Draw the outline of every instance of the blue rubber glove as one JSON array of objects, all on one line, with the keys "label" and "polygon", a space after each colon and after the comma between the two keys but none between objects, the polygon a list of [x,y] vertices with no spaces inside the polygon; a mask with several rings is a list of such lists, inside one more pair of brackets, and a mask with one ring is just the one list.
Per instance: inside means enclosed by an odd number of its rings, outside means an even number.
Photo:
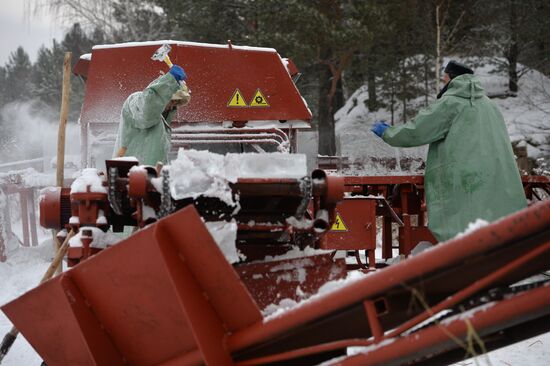
[{"label": "blue rubber glove", "polygon": [[376,121],[371,129],[372,133],[373,132],[380,137],[382,137],[387,128],[391,127],[384,122],[386,121]]},{"label": "blue rubber glove", "polygon": [[177,65],[173,65],[170,69],[169,72],[178,82],[183,80],[183,81],[187,80],[187,76],[183,68]]}]

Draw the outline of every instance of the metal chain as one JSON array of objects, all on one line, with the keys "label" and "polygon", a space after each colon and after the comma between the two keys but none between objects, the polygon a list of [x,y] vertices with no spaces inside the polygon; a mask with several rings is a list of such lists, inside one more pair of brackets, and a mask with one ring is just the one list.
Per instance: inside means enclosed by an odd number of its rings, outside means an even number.
[{"label": "metal chain", "polygon": [[174,209],[170,192],[170,178],[168,169],[163,169],[161,173],[162,177],[162,185],[161,200],[161,204],[159,210],[159,218],[162,218],[172,213]]},{"label": "metal chain", "polygon": [[297,219],[301,219],[304,215],[311,200],[312,194],[312,182],[311,177],[305,175],[300,181],[300,188],[302,195],[302,200],[299,205],[294,216]]},{"label": "metal chain", "polygon": [[116,180],[118,176],[118,167],[109,167],[108,184],[108,196],[111,207],[116,215],[122,215],[122,201],[121,196],[117,194],[116,189]]}]

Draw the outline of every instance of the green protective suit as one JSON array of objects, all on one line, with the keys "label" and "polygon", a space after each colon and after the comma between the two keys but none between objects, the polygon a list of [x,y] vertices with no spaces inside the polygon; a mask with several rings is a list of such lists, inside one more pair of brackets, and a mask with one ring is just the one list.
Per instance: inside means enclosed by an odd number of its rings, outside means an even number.
[{"label": "green protective suit", "polygon": [[168,73],[151,82],[143,91],[131,94],[123,104],[115,151],[115,157],[121,146],[126,148],[125,156],[132,156],[137,158],[142,165],[154,165],[158,162],[166,163],[170,147],[171,131],[170,124],[175,114],[175,110],[171,111],[165,118],[162,114],[167,104],[171,100],[172,95],[181,87],[172,75]]},{"label": "green protective suit", "polygon": [[438,101],[419,113],[417,117],[403,125],[390,127],[383,134],[382,139],[394,147],[410,147],[429,144],[425,175],[425,189],[430,230],[439,241],[448,240],[466,229],[469,224],[479,218],[490,222],[526,207],[526,200],[503,117],[496,106],[486,95],[478,80],[472,74],[465,74],[452,79],[447,90]]}]

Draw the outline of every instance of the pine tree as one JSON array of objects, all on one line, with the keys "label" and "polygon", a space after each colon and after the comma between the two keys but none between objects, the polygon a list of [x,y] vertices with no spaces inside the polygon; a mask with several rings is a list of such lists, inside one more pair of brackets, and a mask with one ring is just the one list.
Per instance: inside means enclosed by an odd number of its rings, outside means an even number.
[{"label": "pine tree", "polygon": [[79,58],[82,54],[89,53],[94,45],[91,40],[86,34],[81,27],[79,23],[74,23],[70,30],[65,35],[61,45],[64,51],[72,52],[73,55],[72,60],[72,66],[74,67]]},{"label": "pine tree", "polygon": [[519,69],[519,63],[536,68],[543,68],[550,63],[550,59],[546,52],[540,53],[540,47],[548,43],[547,30],[550,25],[549,15],[550,9],[546,1],[540,0],[491,0],[478,3],[476,14],[479,19],[490,19],[474,29],[474,33],[476,37],[475,42],[477,49],[483,48],[487,49],[489,55],[494,57],[493,61],[500,65],[508,74],[508,93],[515,96],[518,91],[518,83],[520,78],[529,69]]},{"label": "pine tree", "polygon": [[29,56],[22,47],[18,47],[15,51],[10,54],[8,61],[5,66],[6,70],[6,87],[4,91],[4,95],[6,99],[6,102],[21,101],[31,100],[33,96],[31,92],[32,86],[32,68]]},{"label": "pine tree", "polygon": [[0,66],[0,109],[7,103],[7,99],[6,90],[8,85],[7,80],[7,71],[5,67]]},{"label": "pine tree", "polygon": [[50,107],[52,111],[59,111],[61,97],[62,75],[62,68],[64,56],[64,51],[60,43],[53,39],[51,48],[47,48],[43,45],[39,50],[37,56],[37,60],[33,67],[34,94],[44,106]]},{"label": "pine tree", "polygon": [[267,13],[260,13],[258,18],[257,34],[267,40],[281,52],[292,57],[299,64],[316,71],[318,83],[317,96],[317,119],[319,135],[319,153],[325,155],[334,155],[336,151],[334,124],[334,113],[344,104],[341,95],[343,73],[349,66],[356,52],[370,42],[371,35],[367,21],[372,5],[368,2],[355,2],[328,0],[304,1],[295,1],[282,4],[274,0],[261,3],[267,8],[275,11],[279,17],[269,17]]},{"label": "pine tree", "polygon": [[[71,69],[75,66],[79,59],[83,54],[90,53],[94,44],[93,40],[84,32],[79,23],[74,23],[70,30],[65,35],[61,45],[63,55],[59,63],[53,67],[57,67],[58,78],[61,80],[58,88],[61,94],[63,57],[65,52],[72,52]],[[76,121],[79,117],[82,104],[84,99],[85,85],[83,81],[78,77],[71,75],[71,89],[69,111],[69,121]],[[97,36],[101,36],[97,28],[94,32]],[[59,102],[55,104],[59,106]]]},{"label": "pine tree", "polygon": [[[33,87],[34,95],[38,98],[41,103],[41,108],[47,108],[53,117],[58,116],[61,100],[63,76],[63,62],[65,52],[72,52],[72,68],[77,63],[81,55],[91,52],[92,47],[96,42],[103,43],[103,32],[98,29],[94,30],[92,37],[88,37],[81,27],[79,23],[75,23],[69,31],[65,35],[61,43],[54,40],[50,48],[43,46],[39,49],[36,62],[33,66]],[[71,88],[69,112],[69,122],[77,121],[83,100],[85,88],[84,82],[78,77],[71,75]]]}]

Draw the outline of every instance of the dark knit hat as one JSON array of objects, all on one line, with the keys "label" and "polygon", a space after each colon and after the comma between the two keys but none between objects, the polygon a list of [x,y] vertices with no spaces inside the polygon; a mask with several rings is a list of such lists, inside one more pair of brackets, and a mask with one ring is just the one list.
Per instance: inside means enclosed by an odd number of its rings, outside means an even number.
[{"label": "dark knit hat", "polygon": [[465,74],[474,74],[473,70],[468,67],[465,65],[460,63],[453,60],[452,60],[450,61],[449,61],[444,70],[445,73],[449,74],[450,78],[452,79],[460,75]]}]

